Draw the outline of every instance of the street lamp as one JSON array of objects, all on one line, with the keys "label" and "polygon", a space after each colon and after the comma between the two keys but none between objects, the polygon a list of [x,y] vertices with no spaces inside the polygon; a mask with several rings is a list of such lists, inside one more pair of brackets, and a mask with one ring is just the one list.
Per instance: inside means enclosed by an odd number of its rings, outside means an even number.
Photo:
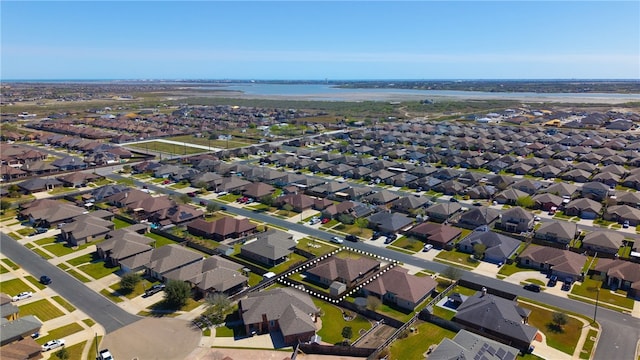
[{"label": "street lamp", "polygon": [[596,318],[598,306],[599,298],[599,290],[597,287],[596,292],[596,299],[594,313],[593,321],[594,323],[596,322]]}]

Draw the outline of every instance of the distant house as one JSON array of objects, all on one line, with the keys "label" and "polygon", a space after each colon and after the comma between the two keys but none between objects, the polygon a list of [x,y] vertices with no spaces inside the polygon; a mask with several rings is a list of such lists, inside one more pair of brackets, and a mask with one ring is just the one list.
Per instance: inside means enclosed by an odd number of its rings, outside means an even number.
[{"label": "distant house", "polygon": [[613,231],[599,230],[587,234],[583,240],[583,248],[594,251],[613,254],[617,253],[620,247],[624,244],[625,234]]},{"label": "distant house", "polygon": [[[457,332],[457,334],[451,339],[445,337],[429,355],[429,360],[452,360],[452,354],[457,354],[453,356],[459,356],[458,359],[481,359],[483,358],[495,360],[515,360],[520,352],[516,347],[509,346],[463,329]],[[491,354],[491,358],[487,358],[487,354]]]},{"label": "distant house", "polygon": [[603,276],[608,287],[612,289],[620,289],[628,291],[628,296],[636,299],[640,299],[640,264],[626,261],[609,259],[599,259],[599,260],[594,269],[594,273]]},{"label": "distant house", "polygon": [[562,205],[564,200],[562,197],[549,193],[542,193],[534,196],[533,195],[533,199],[535,203],[535,207],[542,210],[547,211],[551,210],[552,207],[555,207],[556,209]]},{"label": "distant house", "polygon": [[281,331],[285,345],[294,345],[300,342],[308,342],[315,335],[316,327],[316,321],[320,311],[315,305],[309,295],[292,288],[277,288],[270,290],[252,293],[238,302],[238,311],[245,328],[246,334],[260,334]]},{"label": "distant house", "polygon": [[363,288],[365,296],[372,295],[377,297],[386,302],[411,311],[417,306],[433,292],[437,285],[436,281],[430,277],[420,277],[408,274],[408,270],[400,267],[394,267],[372,281]]},{"label": "distant house", "polygon": [[520,207],[513,207],[503,213],[500,221],[501,227],[507,231],[512,232],[526,232],[532,229],[534,221],[534,216],[528,211]]},{"label": "distant house", "polygon": [[530,311],[517,305],[516,302],[481,292],[478,292],[465,300],[458,308],[452,320],[473,329],[480,333],[485,333],[495,338],[500,339],[501,342],[519,349],[525,352],[529,351],[530,346],[537,333],[537,328],[528,325],[527,321]]},{"label": "distant house", "polygon": [[450,202],[446,203],[438,203],[430,206],[426,209],[426,213],[429,217],[430,220],[438,222],[443,222],[449,219],[453,215],[462,210],[461,205],[457,202]]},{"label": "distant house", "polygon": [[296,246],[296,242],[293,240],[293,236],[282,231],[273,230],[266,233],[260,233],[255,240],[251,240],[245,243],[241,248],[241,255],[265,265],[268,267],[272,267],[278,264],[286,261]]},{"label": "distant house", "polygon": [[460,229],[447,225],[436,223],[424,222],[415,226],[408,231],[408,234],[426,242],[432,244],[438,248],[452,248],[455,241],[461,236],[462,232]]},{"label": "distant house", "polygon": [[608,185],[606,185],[600,182],[588,182],[582,185],[581,190],[582,196],[591,199],[599,201],[603,200],[607,197],[613,192]]},{"label": "distant house", "polygon": [[214,294],[218,293],[230,296],[244,289],[248,283],[248,278],[237,270],[243,266],[239,264],[216,255],[196,261],[175,269],[164,274],[165,278],[175,280],[184,281],[190,284],[196,290],[199,295],[205,297],[209,294]]},{"label": "distant house", "polygon": [[474,253],[474,248],[476,244],[482,244],[485,248],[483,260],[492,263],[503,263],[516,252],[521,243],[519,240],[490,231],[477,231],[470,234],[457,243],[457,246],[460,251],[468,253]]},{"label": "distant house", "polygon": [[379,212],[368,217],[369,226],[376,230],[388,234],[395,233],[407,227],[412,224],[414,220],[400,213]]},{"label": "distant house", "polygon": [[380,262],[367,257],[352,258],[348,259],[333,256],[306,271],[308,279],[314,282],[327,286],[331,285],[335,280],[344,284],[348,287],[351,287],[371,274],[380,268]]},{"label": "distant house", "polygon": [[555,221],[551,222],[542,223],[535,233],[534,237],[538,239],[568,244],[579,234],[577,224],[565,221]]},{"label": "distant house", "polygon": [[171,244],[154,249],[150,252],[144,252],[135,256],[147,260],[144,266],[146,274],[154,278],[164,281],[166,281],[165,273],[172,271],[203,259],[203,255],[179,245],[175,244]]},{"label": "distant house", "polygon": [[561,279],[571,278],[575,281],[582,278],[582,269],[585,264],[586,256],[566,250],[543,246],[530,246],[518,256],[517,261],[521,266],[539,270],[544,273],[556,275]]},{"label": "distant house", "polygon": [[197,219],[187,224],[187,229],[189,233],[220,241],[230,238],[236,238],[256,232],[257,226],[247,218],[241,219],[226,216],[211,222],[201,219]]},{"label": "distant house", "polygon": [[469,229],[474,229],[484,225],[490,225],[500,217],[500,212],[494,209],[487,207],[483,206],[481,207],[474,207],[463,213],[458,220],[457,226]]},{"label": "distant house", "polygon": [[603,216],[604,219],[610,221],[615,221],[621,223],[628,221],[630,226],[636,226],[640,224],[640,209],[627,205],[615,205],[607,207],[607,208]]},{"label": "distant house", "polygon": [[29,194],[37,192],[48,191],[58,187],[60,187],[64,184],[62,182],[56,179],[34,178],[18,183],[17,185],[25,194]]},{"label": "distant house", "polygon": [[73,222],[67,223],[61,226],[60,225],[62,239],[72,246],[78,246],[92,241],[101,239],[108,233],[114,229],[114,223],[111,221],[92,216],[89,214],[84,214],[73,218]]},{"label": "distant house", "polygon": [[105,262],[113,266],[121,266],[124,272],[141,270],[144,264],[140,261],[139,263],[127,262],[127,258],[133,260],[136,255],[153,250],[154,248],[151,244],[155,241],[154,239],[144,236],[134,231],[129,231],[127,227],[109,233],[106,240],[96,244],[97,253],[100,258],[105,259]]},{"label": "distant house", "polygon": [[572,201],[565,205],[564,211],[565,215],[574,216],[578,216],[584,219],[594,219],[598,217],[600,212],[602,208],[602,204],[593,200],[586,198],[579,198]]},{"label": "distant house", "polygon": [[428,199],[424,197],[412,196],[404,196],[392,202],[392,209],[401,212],[405,213],[409,213],[417,209],[425,207],[429,205],[430,203]]}]

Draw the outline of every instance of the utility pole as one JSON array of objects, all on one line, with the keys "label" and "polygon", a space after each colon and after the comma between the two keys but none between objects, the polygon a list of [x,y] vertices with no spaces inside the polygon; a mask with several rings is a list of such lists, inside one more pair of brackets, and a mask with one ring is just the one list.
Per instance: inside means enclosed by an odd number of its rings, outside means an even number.
[{"label": "utility pole", "polygon": [[594,323],[596,322],[596,318],[598,306],[599,298],[599,293],[600,291],[598,287],[596,290],[596,299],[594,313],[593,321]]}]

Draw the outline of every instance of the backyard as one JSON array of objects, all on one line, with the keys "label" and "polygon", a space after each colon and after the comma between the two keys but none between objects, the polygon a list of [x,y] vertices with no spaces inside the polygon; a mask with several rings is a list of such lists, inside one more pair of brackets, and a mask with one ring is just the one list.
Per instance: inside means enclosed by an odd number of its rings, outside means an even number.
[{"label": "backyard", "polygon": [[427,322],[418,322],[413,326],[414,332],[407,332],[407,336],[399,339],[392,343],[388,350],[389,358],[393,360],[416,359],[420,359],[424,358],[424,354],[431,345],[439,344],[445,338],[453,338],[455,333]]},{"label": "backyard", "polygon": [[368,320],[361,316],[349,311],[347,313],[353,318],[350,320],[346,320],[344,315],[344,310],[338,307],[323,301],[317,299],[313,299],[314,303],[321,311],[322,327],[318,333],[322,338],[323,341],[333,344],[341,343],[344,339],[341,334],[344,327],[348,326],[352,328],[352,336],[350,340],[354,340],[358,338],[361,331],[365,331],[371,328],[371,324]]}]

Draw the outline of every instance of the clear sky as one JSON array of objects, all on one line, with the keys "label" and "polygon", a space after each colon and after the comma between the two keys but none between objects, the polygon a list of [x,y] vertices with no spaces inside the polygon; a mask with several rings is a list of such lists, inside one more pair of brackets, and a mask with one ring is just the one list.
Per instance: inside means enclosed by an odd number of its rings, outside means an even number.
[{"label": "clear sky", "polygon": [[383,1],[319,1],[258,2],[178,1],[97,1],[43,2],[2,0],[0,4],[1,24],[0,79],[397,79],[640,79],[640,1],[432,1],[387,2]]}]

